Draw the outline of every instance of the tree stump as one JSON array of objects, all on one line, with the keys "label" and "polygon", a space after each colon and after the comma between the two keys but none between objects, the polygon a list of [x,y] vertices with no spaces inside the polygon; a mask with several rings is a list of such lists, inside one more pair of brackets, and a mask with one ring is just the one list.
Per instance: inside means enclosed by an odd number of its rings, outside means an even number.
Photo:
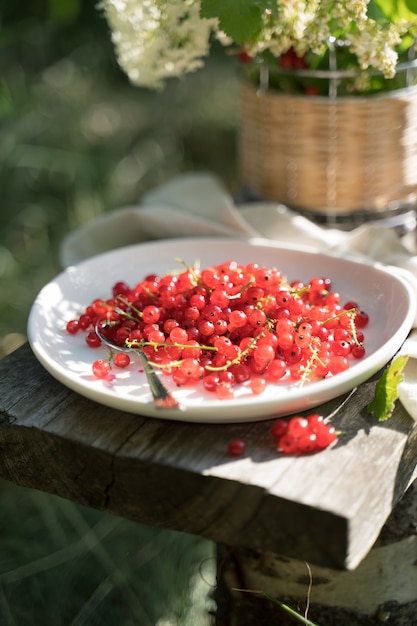
[{"label": "tree stump", "polygon": [[367,556],[356,569],[349,571],[332,570],[270,553],[241,548],[237,549],[222,545],[218,547],[218,584],[216,598],[218,609],[216,625],[221,626],[293,625],[297,620],[269,598],[275,598],[320,626],[373,626],[384,623],[394,626],[417,626],[417,480],[408,490],[387,521],[377,541]]}]

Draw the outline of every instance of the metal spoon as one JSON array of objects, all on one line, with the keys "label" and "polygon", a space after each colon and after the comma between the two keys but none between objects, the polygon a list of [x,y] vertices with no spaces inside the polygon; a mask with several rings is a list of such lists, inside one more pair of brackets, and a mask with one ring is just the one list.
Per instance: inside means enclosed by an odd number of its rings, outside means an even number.
[{"label": "metal spoon", "polygon": [[145,374],[147,379],[152,396],[153,396],[154,406],[159,409],[172,409],[179,408],[179,403],[170,393],[163,384],[149,361],[147,356],[143,350],[139,347],[132,348],[122,347],[117,345],[106,337],[101,330],[98,322],[97,321],[95,328],[96,333],[103,343],[115,350],[123,352],[135,352],[139,357]]}]

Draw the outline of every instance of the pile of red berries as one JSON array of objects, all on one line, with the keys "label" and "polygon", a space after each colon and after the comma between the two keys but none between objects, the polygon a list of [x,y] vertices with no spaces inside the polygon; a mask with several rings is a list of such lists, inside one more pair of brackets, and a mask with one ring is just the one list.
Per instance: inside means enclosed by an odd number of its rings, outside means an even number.
[{"label": "pile of red berries", "polygon": [[[162,276],[150,275],[132,287],[123,282],[116,282],[108,299],[96,299],[76,318],[66,324],[67,332],[74,334],[81,330],[86,333],[86,342],[92,348],[100,347],[101,341],[95,331],[96,323],[110,341],[119,346],[143,348],[152,364],[180,386],[202,384],[207,391],[214,392],[219,399],[233,398],[236,385],[244,385],[254,394],[261,394],[268,383],[312,381],[337,374],[349,368],[352,359],[361,359],[365,354],[362,329],[368,324],[368,317],[354,301],[341,304],[341,296],[331,289],[331,279],[316,276],[306,283],[300,281],[288,282],[280,272],[254,263],[242,265],[230,261],[205,269],[188,267],[181,272]],[[111,364],[102,359],[95,363],[94,374],[99,378],[106,377]],[[117,367],[128,367],[130,356],[113,354],[110,361]]]},{"label": "pile of red berries", "polygon": [[[288,455],[301,455],[312,454],[323,450],[328,447],[337,440],[337,434],[335,429],[331,424],[327,423],[322,415],[316,414],[310,414],[304,417],[299,415],[287,419],[281,418],[277,419],[273,424],[271,428],[271,433],[275,441],[278,452]],[[246,445],[243,439],[238,438],[234,438],[228,442],[228,454],[233,457],[238,457],[243,455],[246,450]]]},{"label": "pile of red berries", "polygon": [[317,452],[326,448],[338,438],[334,427],[325,422],[323,416],[316,414],[310,414],[305,417],[301,416],[295,416],[288,419],[277,419],[270,430],[277,443],[277,447],[279,451],[285,454],[305,454]]}]

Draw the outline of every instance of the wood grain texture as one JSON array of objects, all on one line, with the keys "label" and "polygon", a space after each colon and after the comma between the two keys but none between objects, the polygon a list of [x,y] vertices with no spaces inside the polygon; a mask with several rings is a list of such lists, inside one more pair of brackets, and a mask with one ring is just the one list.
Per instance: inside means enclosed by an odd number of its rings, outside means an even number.
[{"label": "wood grain texture", "polygon": [[[391,420],[381,425],[364,410],[373,395],[375,380],[364,383],[335,419],[335,426],[344,433],[335,447],[313,456],[296,458],[279,456],[274,448],[268,421],[245,424],[194,424],[153,419],[114,410],[81,397],[52,378],[37,361],[26,345],[0,362],[0,475],[17,484],[46,491],[88,506],[144,523],[199,535],[224,544],[268,551],[322,566],[343,569],[355,568],[372,547],[393,508],[417,474],[417,426],[399,403]],[[227,454],[227,442],[236,435],[245,438],[247,453],[242,457],[233,460]],[[320,408],[328,414],[342,399],[337,399]]]}]

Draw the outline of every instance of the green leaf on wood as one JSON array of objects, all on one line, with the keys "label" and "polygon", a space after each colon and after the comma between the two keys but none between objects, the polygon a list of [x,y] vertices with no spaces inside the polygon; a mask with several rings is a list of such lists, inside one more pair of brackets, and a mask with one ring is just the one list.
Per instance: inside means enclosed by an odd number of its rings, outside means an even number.
[{"label": "green leaf on wood", "polygon": [[409,357],[406,355],[401,355],[396,357],[386,369],[381,378],[377,383],[373,400],[369,403],[367,408],[369,412],[375,415],[379,421],[384,421],[390,418],[394,410],[396,401],[398,398],[398,385],[403,379],[403,371],[407,362]]}]

